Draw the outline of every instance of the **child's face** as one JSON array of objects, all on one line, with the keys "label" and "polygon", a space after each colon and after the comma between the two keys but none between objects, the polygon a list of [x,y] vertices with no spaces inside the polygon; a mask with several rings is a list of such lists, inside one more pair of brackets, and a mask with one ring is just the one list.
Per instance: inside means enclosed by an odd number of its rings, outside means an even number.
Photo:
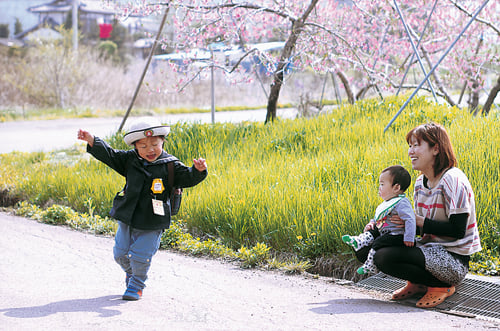
[{"label": "child's face", "polygon": [[393,179],[389,172],[382,172],[379,178],[379,188],[378,193],[380,197],[384,200],[387,200],[396,196],[400,193],[399,186],[400,185],[393,185]]},{"label": "child's face", "polygon": [[151,137],[147,137],[139,140],[135,143],[135,147],[138,152],[139,156],[148,161],[151,162],[155,161],[161,154],[163,150],[163,138],[158,136]]}]

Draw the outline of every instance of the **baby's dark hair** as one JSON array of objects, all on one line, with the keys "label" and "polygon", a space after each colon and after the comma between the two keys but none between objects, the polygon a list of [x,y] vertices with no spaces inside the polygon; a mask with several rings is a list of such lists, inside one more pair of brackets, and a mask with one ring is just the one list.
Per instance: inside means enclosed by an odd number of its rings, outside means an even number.
[{"label": "baby's dark hair", "polygon": [[408,171],[403,167],[399,165],[396,165],[385,168],[382,172],[383,173],[388,171],[392,178],[392,185],[399,184],[402,192],[403,191],[404,192],[410,186],[411,182],[411,177]]}]

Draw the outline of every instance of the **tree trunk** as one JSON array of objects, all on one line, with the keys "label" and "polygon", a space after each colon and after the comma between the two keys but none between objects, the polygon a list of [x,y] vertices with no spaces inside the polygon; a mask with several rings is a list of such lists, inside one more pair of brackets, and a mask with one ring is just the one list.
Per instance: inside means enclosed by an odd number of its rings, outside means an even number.
[{"label": "tree trunk", "polygon": [[497,80],[496,85],[494,85],[488,96],[488,97],[483,107],[483,113],[486,117],[488,115],[490,111],[494,101],[496,97],[500,91],[500,75]]},{"label": "tree trunk", "polygon": [[370,83],[362,88],[356,95],[356,100],[360,100],[364,98],[366,94],[369,90],[371,88],[376,86],[377,85],[373,84]]},{"label": "tree trunk", "polygon": [[314,9],[319,0],[311,0],[311,2],[302,16],[298,19],[293,21],[291,33],[285,44],[283,51],[282,51],[278,65],[274,73],[274,77],[271,86],[268,101],[266,118],[265,123],[272,121],[276,118],[277,103],[282,85],[283,84],[284,72],[289,62],[299,36],[302,31],[304,24],[312,10]]},{"label": "tree trunk", "polygon": [[[436,83],[438,88],[444,96],[446,101],[452,106],[456,106],[456,104],[452,99],[450,95],[448,94],[443,85],[436,70],[432,73],[432,75]],[[427,50],[421,44],[420,49],[421,49],[425,59],[431,69],[433,65],[429,57]]]},{"label": "tree trunk", "polygon": [[350,104],[354,104],[355,100],[353,93],[351,89],[348,81],[346,77],[341,71],[336,71],[337,75],[340,79],[342,83],[343,84],[347,95],[348,101]]},{"label": "tree trunk", "polygon": [[477,80],[474,80],[472,85],[469,103],[470,109],[469,109],[471,113],[475,116],[476,116],[478,112],[479,100],[479,92],[478,88],[479,84],[478,84]]},{"label": "tree trunk", "polygon": [[[459,105],[461,102],[462,98],[467,86],[467,81],[465,81],[462,89],[461,92],[459,99],[457,103]],[[478,54],[481,47],[483,43],[483,38],[481,37],[477,45],[475,52],[475,53],[476,58]],[[467,75],[471,76],[471,77],[473,76],[471,70],[467,70]],[[476,115],[475,113],[474,115]]]}]

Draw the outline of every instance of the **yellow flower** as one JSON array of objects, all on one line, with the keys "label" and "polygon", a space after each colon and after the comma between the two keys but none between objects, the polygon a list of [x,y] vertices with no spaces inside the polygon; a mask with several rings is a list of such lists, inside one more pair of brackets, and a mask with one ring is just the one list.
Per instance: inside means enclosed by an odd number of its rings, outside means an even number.
[{"label": "yellow flower", "polygon": [[311,236],[316,236],[316,233],[312,232],[314,233],[311,233]]},{"label": "yellow flower", "polygon": [[299,235],[300,236],[295,237],[299,240],[302,240],[303,238],[303,237]]}]

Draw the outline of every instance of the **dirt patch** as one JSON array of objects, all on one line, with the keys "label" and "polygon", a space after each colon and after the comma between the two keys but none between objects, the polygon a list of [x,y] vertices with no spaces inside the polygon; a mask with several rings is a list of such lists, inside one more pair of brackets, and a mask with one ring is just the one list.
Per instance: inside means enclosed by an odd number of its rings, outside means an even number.
[{"label": "dirt patch", "polygon": [[8,188],[2,188],[4,189],[0,189],[0,207],[10,207],[15,205],[19,202],[23,200],[21,195],[17,193],[14,192]]},{"label": "dirt patch", "polygon": [[360,264],[353,255],[345,254],[339,255],[333,255],[330,257],[323,257],[317,258],[314,262],[313,267],[307,270],[309,273],[326,277],[331,277],[335,279],[343,279],[352,281],[356,282],[367,277],[359,275],[356,271]]}]

